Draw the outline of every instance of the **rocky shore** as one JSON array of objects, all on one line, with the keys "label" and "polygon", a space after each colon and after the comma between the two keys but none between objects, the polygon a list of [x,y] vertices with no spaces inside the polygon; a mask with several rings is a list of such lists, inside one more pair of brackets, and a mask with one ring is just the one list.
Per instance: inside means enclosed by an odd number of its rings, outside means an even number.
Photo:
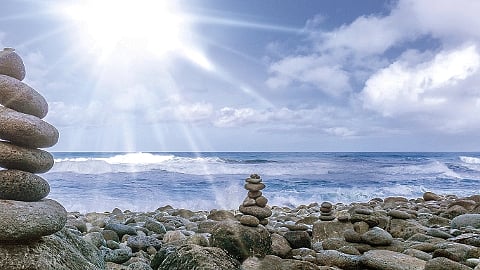
[{"label": "rocky shore", "polygon": [[103,213],[69,213],[66,228],[52,236],[61,239],[78,238],[77,242],[83,245],[75,259],[89,261],[83,269],[247,269],[373,269],[398,270],[423,269],[427,270],[480,269],[480,195],[462,198],[452,195],[438,195],[427,191],[422,198],[410,199],[401,197],[375,198],[367,202],[347,204],[325,202],[299,206],[294,208],[272,206],[272,215],[268,218],[268,224],[250,226],[240,224],[243,214],[237,210],[192,211],[187,209],[176,209],[170,206],[161,207],[151,212],[134,212],[117,209]]}]

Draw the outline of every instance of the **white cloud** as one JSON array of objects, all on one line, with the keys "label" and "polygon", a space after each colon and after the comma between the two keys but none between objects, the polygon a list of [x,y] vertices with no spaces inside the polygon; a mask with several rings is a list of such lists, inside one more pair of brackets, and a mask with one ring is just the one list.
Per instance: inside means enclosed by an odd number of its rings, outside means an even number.
[{"label": "white cloud", "polygon": [[385,69],[380,70],[369,78],[365,84],[361,97],[366,108],[376,111],[386,116],[392,116],[404,113],[421,112],[428,112],[434,109],[441,109],[445,106],[453,106],[452,102],[456,102],[464,93],[455,87],[459,83],[474,74],[480,75],[478,71],[480,66],[480,56],[474,45],[463,48],[439,53],[430,61],[411,66],[410,63],[406,62],[401,59],[393,63]]},{"label": "white cloud", "polygon": [[[480,115],[480,29],[475,25],[480,25],[480,17],[477,13],[480,8],[480,2],[473,0],[463,0],[453,3],[447,0],[398,0],[387,15],[367,14],[358,18],[349,23],[327,31],[322,24],[329,19],[318,15],[306,23],[307,42],[292,49],[290,54],[284,54],[269,65],[270,76],[266,81],[267,86],[274,88],[296,89],[304,84],[308,84],[328,95],[341,98],[337,108],[354,117],[354,121],[339,120],[337,124],[327,124],[323,126],[324,131],[334,134],[359,134],[368,132],[357,124],[361,122],[372,125],[371,130],[382,132],[394,131],[409,134],[419,130],[449,133],[475,129],[480,129],[480,120],[472,115]],[[309,104],[315,104],[310,95],[304,99]],[[318,99],[317,104],[325,104],[325,100]],[[322,127],[320,122],[310,122]]]},{"label": "white cloud", "polygon": [[324,58],[313,55],[307,56],[293,56],[285,58],[271,65],[269,71],[272,75],[266,82],[269,87],[274,88],[284,88],[295,82],[305,83],[310,84],[316,87],[321,91],[332,96],[338,96],[351,90],[349,83],[349,78],[345,71],[339,66],[331,65]]}]

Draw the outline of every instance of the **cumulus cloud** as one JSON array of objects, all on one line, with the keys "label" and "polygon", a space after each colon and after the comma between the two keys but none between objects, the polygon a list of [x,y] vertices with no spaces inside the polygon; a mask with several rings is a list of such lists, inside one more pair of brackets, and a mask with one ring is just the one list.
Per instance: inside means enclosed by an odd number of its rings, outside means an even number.
[{"label": "cumulus cloud", "polygon": [[[480,82],[480,31],[474,26],[480,24],[480,18],[476,11],[480,10],[480,2],[473,0],[462,0],[454,4],[446,0],[428,0],[424,1],[400,0],[392,5],[389,13],[385,15],[369,14],[359,17],[350,23],[328,30],[322,24],[329,19],[321,15],[313,18],[306,23],[307,42],[298,46],[288,54],[284,54],[269,64],[269,77],[266,81],[266,85],[271,88],[295,89],[302,85],[307,84],[332,97],[341,97],[343,101],[337,108],[357,117],[364,117],[362,121],[373,125],[377,131],[398,130],[415,132],[419,129],[452,132],[475,128],[480,129],[480,121],[471,116],[480,113],[480,90],[478,86]],[[325,130],[335,134],[358,134],[359,127],[352,122],[344,122]],[[324,100],[318,99],[318,104],[325,104]],[[310,95],[305,102],[312,103]]]},{"label": "cumulus cloud", "polygon": [[463,92],[455,87],[462,81],[475,74],[479,76],[480,56],[475,46],[470,46],[450,51],[445,51],[437,54],[432,60],[415,65],[411,65],[402,59],[397,60],[389,66],[375,73],[366,81],[365,86],[361,94],[361,98],[365,107],[378,112],[386,116],[398,115],[403,113],[422,112],[428,112],[434,109],[440,109],[445,106],[449,106],[452,100],[456,100],[455,97],[463,95]]}]

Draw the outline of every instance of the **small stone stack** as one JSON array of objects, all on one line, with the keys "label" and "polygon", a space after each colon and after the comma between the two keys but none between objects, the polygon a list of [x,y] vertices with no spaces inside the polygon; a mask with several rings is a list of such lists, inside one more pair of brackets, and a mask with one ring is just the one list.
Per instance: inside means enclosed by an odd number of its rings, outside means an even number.
[{"label": "small stone stack", "polygon": [[260,176],[256,174],[252,174],[250,177],[246,179],[245,188],[248,192],[247,196],[239,208],[240,212],[244,214],[240,219],[240,223],[244,225],[249,226],[255,227],[260,224],[265,225],[269,224],[267,218],[271,216],[272,214],[271,208],[267,204],[268,200],[262,195],[262,191],[265,187]]},{"label": "small stone stack", "polygon": [[14,243],[18,244],[37,240],[44,236],[52,234],[62,229],[66,222],[67,212],[60,203],[44,198],[51,192],[48,182],[34,173],[44,173],[51,169],[54,163],[53,156],[49,153],[39,149],[53,146],[57,143],[59,134],[56,128],[41,119],[48,113],[48,105],[45,99],[36,91],[22,81],[25,76],[25,69],[22,59],[15,53],[14,49],[7,48],[0,52],[0,167],[6,168],[0,171],[0,243]]},{"label": "small stone stack", "polygon": [[331,221],[335,219],[335,216],[333,215],[333,211],[332,209],[333,207],[331,203],[327,202],[323,202],[321,205],[320,210],[321,214],[319,218],[320,220],[325,221]]}]

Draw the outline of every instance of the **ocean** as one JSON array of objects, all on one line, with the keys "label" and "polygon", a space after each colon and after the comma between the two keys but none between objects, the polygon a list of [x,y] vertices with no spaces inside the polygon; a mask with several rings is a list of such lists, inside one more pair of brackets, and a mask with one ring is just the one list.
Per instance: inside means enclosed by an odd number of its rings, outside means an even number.
[{"label": "ocean", "polygon": [[245,179],[252,173],[260,174],[266,186],[263,193],[269,200],[269,205],[295,207],[299,205],[325,201],[349,203],[354,202],[364,202],[376,197],[401,196],[412,198],[421,197],[425,191],[432,191],[439,194],[455,194],[461,196],[480,194],[480,153],[369,153],[279,152],[171,152],[138,152],[132,153],[110,152],[54,152],[55,164],[50,172],[40,175],[49,181],[51,188],[49,197],[62,203],[68,211],[91,212],[110,211],[116,207],[123,210],[140,211],[152,211],[161,206],[170,205],[176,208],[185,208],[195,210],[226,209],[236,209],[246,196],[246,191],[243,187]]}]

